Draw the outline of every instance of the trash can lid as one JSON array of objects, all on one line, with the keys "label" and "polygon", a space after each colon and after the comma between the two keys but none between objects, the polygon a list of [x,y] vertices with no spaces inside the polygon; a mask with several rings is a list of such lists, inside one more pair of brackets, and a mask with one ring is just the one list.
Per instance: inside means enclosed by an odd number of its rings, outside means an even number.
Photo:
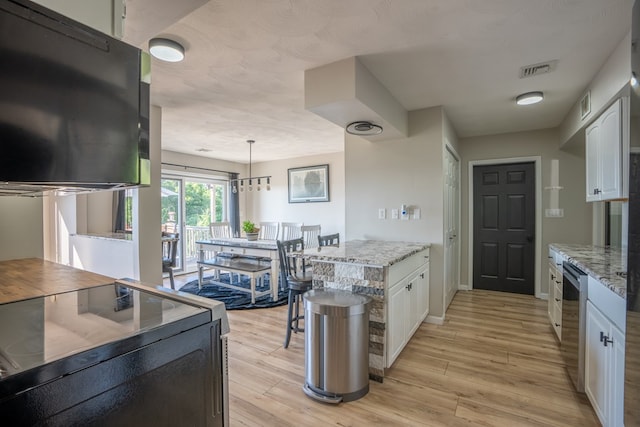
[{"label": "trash can lid", "polygon": [[368,296],[335,289],[314,289],[303,294],[305,309],[308,309],[315,313],[340,316],[345,316],[361,314],[368,310],[368,307],[372,299]]}]

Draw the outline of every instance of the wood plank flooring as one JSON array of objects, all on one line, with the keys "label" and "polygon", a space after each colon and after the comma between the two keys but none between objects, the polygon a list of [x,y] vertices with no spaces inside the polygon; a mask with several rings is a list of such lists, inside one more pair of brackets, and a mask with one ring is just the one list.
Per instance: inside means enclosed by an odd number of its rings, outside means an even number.
[{"label": "wood plank flooring", "polygon": [[313,401],[304,395],[301,389],[304,382],[304,334],[294,334],[288,349],[283,348],[286,318],[286,307],[256,310],[232,311],[228,312],[231,328],[229,337],[230,391],[230,418],[232,426],[361,426],[365,425],[414,426],[599,426],[598,421],[585,395],[575,392],[565,371],[557,343],[547,319],[547,302],[528,296],[487,291],[462,291],[457,293],[447,313],[445,325],[423,324],[387,374],[383,384],[371,381],[369,394],[359,400],[334,406]]}]

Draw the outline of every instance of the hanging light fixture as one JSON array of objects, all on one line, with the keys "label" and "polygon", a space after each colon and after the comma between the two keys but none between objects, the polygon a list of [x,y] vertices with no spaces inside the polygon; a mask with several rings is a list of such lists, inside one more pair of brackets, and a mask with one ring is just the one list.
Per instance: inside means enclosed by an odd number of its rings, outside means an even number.
[{"label": "hanging light fixture", "polygon": [[231,188],[233,193],[243,192],[245,188],[245,181],[246,183],[246,187],[249,192],[253,191],[254,183],[256,184],[255,187],[256,191],[261,191],[262,185],[262,180],[266,180],[266,184],[265,187],[266,191],[270,191],[271,187],[270,182],[271,176],[252,177],[252,145],[256,142],[253,140],[248,140],[246,141],[249,145],[249,177],[239,178],[230,181]]}]

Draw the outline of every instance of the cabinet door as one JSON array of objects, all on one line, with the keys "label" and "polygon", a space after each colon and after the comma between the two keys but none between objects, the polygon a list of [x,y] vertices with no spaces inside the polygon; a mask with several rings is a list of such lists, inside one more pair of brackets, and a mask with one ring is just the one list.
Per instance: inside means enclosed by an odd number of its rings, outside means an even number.
[{"label": "cabinet door", "polygon": [[406,287],[408,282],[403,280],[390,289],[388,299],[388,311],[389,317],[387,320],[387,367],[391,366],[407,342],[407,330],[406,326],[408,321],[408,311],[407,302],[408,300]]},{"label": "cabinet door", "polygon": [[600,200],[608,200],[622,197],[622,175],[621,168],[622,164],[621,115],[621,101],[617,100],[609,109],[605,111],[599,119],[600,123],[599,142],[599,157],[600,161],[599,170],[600,184],[599,182]]},{"label": "cabinet door", "polygon": [[417,300],[418,298],[418,316],[419,322],[424,321],[428,314],[429,310],[429,264],[427,263],[423,270],[418,273]]},{"label": "cabinet door", "polygon": [[625,370],[624,366],[625,358],[625,336],[620,329],[612,325],[611,332],[611,338],[614,342],[609,345],[609,354],[610,380],[607,382],[610,388],[608,410],[608,421],[610,426],[620,426],[624,425],[624,378]]},{"label": "cabinet door", "polygon": [[600,200],[598,184],[599,158],[598,151],[599,153],[600,126],[599,119],[586,129],[585,155],[586,157],[586,201],[588,202]]},{"label": "cabinet door", "polygon": [[548,315],[550,323],[553,325],[555,320],[554,315],[554,309],[555,287],[555,279],[557,272],[554,266],[550,264],[548,272]]},{"label": "cabinet door", "polygon": [[607,425],[606,420],[606,410],[608,405],[606,387],[607,389],[607,373],[606,352],[609,348],[604,346],[600,338],[602,333],[607,334],[609,330],[610,323],[590,301],[587,301],[586,318],[585,361],[585,391],[590,400],[595,411],[603,425]]},{"label": "cabinet door", "polygon": [[407,294],[409,312],[407,330],[407,342],[409,341],[422,322],[420,310],[423,304],[419,301],[423,297],[420,292],[420,273],[415,273],[409,280],[407,288],[408,296]]}]

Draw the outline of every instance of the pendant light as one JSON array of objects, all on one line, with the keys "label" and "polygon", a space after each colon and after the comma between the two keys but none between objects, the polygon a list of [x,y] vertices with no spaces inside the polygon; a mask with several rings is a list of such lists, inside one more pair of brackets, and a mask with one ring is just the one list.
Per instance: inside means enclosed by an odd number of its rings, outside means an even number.
[{"label": "pendant light", "polygon": [[[260,192],[264,183],[266,191],[270,191],[271,187],[270,182],[271,176],[252,177],[252,145],[256,142],[253,140],[248,140],[246,141],[249,145],[249,176],[247,177],[235,179],[230,181],[233,193],[242,192],[244,191],[246,186],[247,191],[251,192],[255,189],[255,190]],[[263,184],[263,180],[265,181]]]}]

